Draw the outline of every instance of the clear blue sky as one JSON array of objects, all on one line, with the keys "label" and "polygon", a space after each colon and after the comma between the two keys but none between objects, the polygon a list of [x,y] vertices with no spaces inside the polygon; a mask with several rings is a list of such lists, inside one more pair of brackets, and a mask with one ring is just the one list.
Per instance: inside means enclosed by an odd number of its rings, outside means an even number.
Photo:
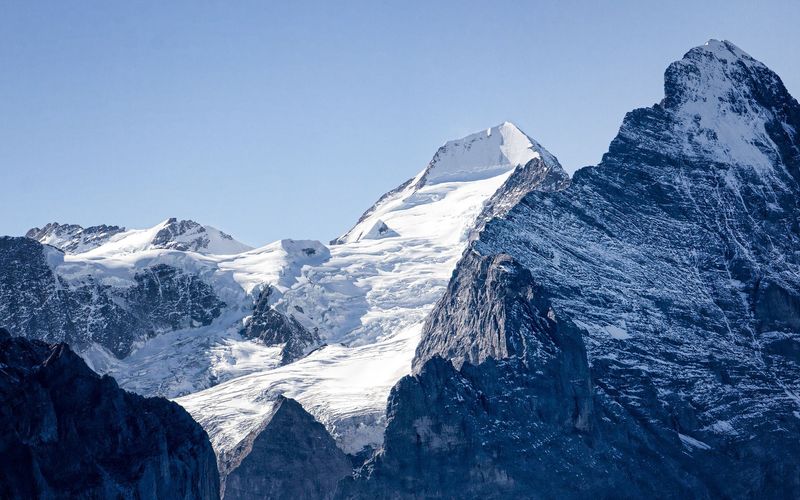
[{"label": "clear blue sky", "polygon": [[442,142],[510,120],[553,152],[569,170],[598,162],[627,110],[652,104],[661,98],[663,72],[668,63],[710,38],[729,39],[776,71],[795,97],[800,95],[800,2],[502,2],[139,2],[117,1],[33,2],[0,2],[0,234],[21,234],[30,227],[51,221],[148,227],[172,215],[220,227],[246,243],[258,245],[283,237],[329,239],[346,230],[375,199],[424,167]]}]

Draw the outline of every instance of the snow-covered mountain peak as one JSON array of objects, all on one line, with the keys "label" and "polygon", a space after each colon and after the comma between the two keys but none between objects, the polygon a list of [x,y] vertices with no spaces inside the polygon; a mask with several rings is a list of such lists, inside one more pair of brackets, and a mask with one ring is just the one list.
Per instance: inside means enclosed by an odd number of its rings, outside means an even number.
[{"label": "snow-covered mountain peak", "polygon": [[[769,175],[788,153],[790,158],[793,141],[798,132],[790,125],[798,103],[788,92],[776,74],[730,42],[712,40],[704,45],[691,49],[678,61],[672,63],[665,72],[665,99],[653,108],[635,110],[628,114],[618,136],[609,149],[609,155],[631,154],[631,144],[638,144],[635,150],[647,149],[660,156],[666,154],[701,160],[709,165],[736,165],[738,171],[755,173],[760,176]],[[670,128],[656,127],[653,123],[667,119]]]},{"label": "snow-covered mountain peak", "polygon": [[702,46],[696,48],[712,53],[716,57],[721,60],[731,61],[739,59],[760,64],[747,53],[730,41],[711,39]]},{"label": "snow-covered mountain peak", "polygon": [[161,224],[161,228],[156,235],[152,242],[153,247],[189,251],[195,251],[200,253],[223,254],[230,254],[239,253],[253,248],[236,241],[232,236],[211,226],[205,226],[191,220],[179,220],[171,218]]},{"label": "snow-covered mountain peak", "polygon": [[682,59],[671,64],[666,72],[665,79],[666,105],[679,105],[689,102],[703,101],[713,105],[716,101],[728,103],[744,99],[752,98],[757,89],[765,86],[771,87],[780,82],[779,78],[764,65],[728,41],[709,40],[706,44],[692,49],[686,53]]},{"label": "snow-covered mountain peak", "polygon": [[[484,204],[517,168],[526,166],[534,159],[541,158],[545,170],[564,172],[558,160],[542,146],[509,121],[456,140],[449,141],[440,147],[426,168],[414,177],[383,196],[363,214],[356,225],[332,244],[350,243],[398,236],[411,237],[440,232],[441,226],[435,220],[442,215],[451,222],[447,224],[453,231],[453,243],[465,240],[464,227],[472,225]],[[459,219],[459,224],[451,224],[454,219]]]},{"label": "snow-covered mountain peak", "polygon": [[108,242],[86,253],[96,256],[126,254],[149,250],[161,249],[168,250],[188,251],[206,254],[225,255],[243,253],[253,248],[237,241],[231,236],[211,226],[203,225],[191,220],[179,220],[175,218],[170,218],[150,228],[125,231],[111,237]]},{"label": "snow-covered mountain peak", "polygon": [[492,177],[511,170],[520,165],[526,165],[532,158],[543,157],[547,162],[556,160],[542,146],[523,133],[517,126],[508,121],[494,127],[472,134],[460,139],[448,141],[438,151],[427,168],[416,183],[417,187],[447,182],[459,182],[479,180]]}]

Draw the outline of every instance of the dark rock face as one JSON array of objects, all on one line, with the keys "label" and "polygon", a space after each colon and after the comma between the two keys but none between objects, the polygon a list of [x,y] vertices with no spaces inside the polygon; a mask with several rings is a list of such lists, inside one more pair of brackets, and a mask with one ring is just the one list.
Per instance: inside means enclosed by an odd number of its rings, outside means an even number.
[{"label": "dark rock face", "polygon": [[[387,412],[388,422],[383,449],[362,467],[355,479],[342,483],[341,498],[585,498],[687,498],[741,497],[759,492],[777,498],[791,496],[800,483],[797,463],[775,455],[775,448],[791,455],[800,449],[778,432],[767,432],[735,441],[700,441],[681,433],[697,425],[694,407],[677,396],[661,396],[641,368],[630,368],[625,376],[637,381],[637,407],[623,407],[602,376],[607,363],[589,364],[580,331],[568,321],[559,319],[528,271],[504,253],[489,257],[468,251],[458,268],[444,297],[427,321],[415,361],[416,375],[402,379],[391,393]],[[447,356],[462,364],[460,371],[440,356]]]},{"label": "dark rock face", "polygon": [[12,499],[43,498],[178,498],[182,499],[219,498],[219,480],[214,454],[206,433],[180,406],[161,398],[145,398],[120,390],[113,378],[97,376],[66,344],[52,344],[10,336],[7,331],[0,329],[0,497]]},{"label": "dark rock face", "polygon": [[533,159],[525,165],[520,165],[487,202],[477,221],[472,233],[474,239],[489,220],[505,215],[509,210],[518,204],[525,195],[533,190],[548,192],[558,191],[565,188],[571,183],[568,175],[556,160],[548,163],[540,157]]},{"label": "dark rock face", "polygon": [[[347,496],[405,497],[634,498],[795,498],[800,496],[800,334],[797,326],[800,308],[800,136],[800,108],[774,73],[729,43],[712,41],[691,51],[667,70],[663,103],[629,113],[600,165],[578,171],[569,186],[552,192],[531,191],[506,215],[489,221],[460,262],[447,291],[426,324],[415,362],[416,375],[402,380],[392,392],[384,448],[348,486]],[[586,350],[586,364],[553,333],[578,330]],[[588,369],[591,399],[582,406],[562,381],[585,380]],[[463,365],[459,371],[436,356],[443,356]]]},{"label": "dark rock face", "polygon": [[241,334],[244,338],[256,339],[267,345],[284,345],[282,352],[282,363],[289,363],[304,356],[309,350],[320,345],[321,340],[317,332],[311,332],[301,325],[291,314],[286,315],[274,309],[269,303],[272,288],[267,286],[260,293],[254,306],[253,313],[247,320]]},{"label": "dark rock face", "polygon": [[128,354],[134,342],[176,329],[210,324],[213,319],[219,316],[225,305],[215,294],[212,288],[198,277],[163,264],[145,269],[134,276],[134,285],[126,288],[117,288],[99,283],[90,274],[79,280],[67,281],[52,271],[47,259],[63,259],[57,250],[42,245],[32,239],[3,237],[0,241],[0,265],[4,271],[0,275],[0,325],[25,337],[53,342],[65,341],[80,348],[96,343],[106,348],[120,358]]},{"label": "dark rock face", "polygon": [[281,397],[271,418],[262,427],[255,431],[227,456],[220,458],[220,468],[224,477],[224,497],[229,500],[253,500],[267,498],[322,499],[333,498],[337,490],[337,483],[351,473],[350,461],[323,427],[294,400]]},{"label": "dark rock face", "polygon": [[188,274],[168,265],[158,264],[134,275],[136,285],[129,290],[125,297],[130,304],[132,312],[139,318],[149,318],[152,332],[207,325],[220,314],[226,304],[217,298],[211,286],[202,281],[198,276]]},{"label": "dark rock face", "polygon": [[424,334],[417,349],[413,363],[414,371],[419,371],[427,361],[437,356],[450,360],[459,369],[465,362],[475,366],[489,359],[517,358],[527,365],[540,367],[554,361],[565,364],[567,377],[561,380],[561,391],[575,393],[580,415],[588,414],[590,401],[589,394],[589,372],[581,333],[571,324],[556,321],[555,313],[534,282],[530,272],[508,255],[503,254],[487,257],[470,250],[465,255],[455,272],[442,299],[428,318],[423,328]]},{"label": "dark rock face", "polygon": [[33,228],[28,231],[25,236],[45,244],[51,245],[67,253],[78,253],[88,251],[105,243],[113,236],[125,231],[124,227],[104,225],[93,226],[85,228],[75,224],[61,224],[54,222],[46,224],[43,228]]},{"label": "dark rock face", "polygon": [[[356,480],[344,483],[342,497],[403,498],[529,496],[534,487],[543,498],[555,494],[572,482],[577,469],[561,479],[549,478],[567,456],[580,457],[592,446],[594,417],[588,362],[581,335],[575,326],[557,319],[551,305],[543,299],[529,272],[505,255],[485,257],[469,252],[459,266],[444,297],[426,324],[423,338],[414,361],[417,375],[402,379],[391,393],[387,410],[388,422],[383,450],[362,468]],[[588,473],[595,462],[582,463],[580,473]],[[441,356],[453,358],[462,369],[458,370]],[[548,491],[539,486],[545,480],[551,485]]]}]

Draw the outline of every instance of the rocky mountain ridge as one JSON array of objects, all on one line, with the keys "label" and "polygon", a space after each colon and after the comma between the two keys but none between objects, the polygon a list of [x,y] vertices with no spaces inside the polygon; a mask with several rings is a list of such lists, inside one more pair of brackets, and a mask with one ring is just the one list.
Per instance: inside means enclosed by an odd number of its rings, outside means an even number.
[{"label": "rocky mountain ridge", "polygon": [[51,222],[40,228],[33,228],[26,232],[25,236],[38,241],[43,244],[51,245],[67,253],[81,253],[95,248],[107,242],[111,237],[125,231],[124,227],[104,225],[93,226],[85,228],[76,224],[61,224],[57,222]]}]

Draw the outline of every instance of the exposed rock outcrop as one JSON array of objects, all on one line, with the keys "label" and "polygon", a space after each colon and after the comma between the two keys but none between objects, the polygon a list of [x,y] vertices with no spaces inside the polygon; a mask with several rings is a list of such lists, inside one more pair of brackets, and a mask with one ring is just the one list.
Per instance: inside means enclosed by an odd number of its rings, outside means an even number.
[{"label": "exposed rock outcrop", "polygon": [[179,220],[173,217],[163,222],[149,244],[150,248],[154,248],[205,253],[237,253],[253,249],[237,241],[230,235],[210,226],[205,226],[191,220]]},{"label": "exposed rock outcrop", "polygon": [[71,254],[84,252],[95,248],[107,242],[112,237],[125,231],[124,227],[103,224],[84,228],[76,224],[61,224],[54,222],[46,224],[42,229],[37,227],[29,230],[25,236],[38,241],[43,244],[47,244]]},{"label": "exposed rock outcrop", "polygon": [[80,349],[96,342],[120,358],[127,355],[135,342],[172,330],[209,324],[220,315],[225,303],[217,297],[212,287],[197,276],[165,264],[158,264],[145,268],[133,275],[133,285],[116,287],[100,283],[90,274],[68,281],[54,272],[51,265],[54,261],[63,262],[63,253],[29,238],[1,237],[0,242],[0,265],[4,271],[0,275],[0,325],[26,338],[45,340],[49,342],[66,342]]},{"label": "exposed rock outcrop", "polygon": [[309,331],[290,314],[284,314],[278,311],[270,305],[270,298],[272,291],[272,286],[266,286],[261,290],[254,306],[252,315],[248,317],[240,334],[245,338],[256,339],[267,345],[282,345],[282,363],[289,363],[304,356],[309,350],[320,345],[320,338],[317,332]]}]

